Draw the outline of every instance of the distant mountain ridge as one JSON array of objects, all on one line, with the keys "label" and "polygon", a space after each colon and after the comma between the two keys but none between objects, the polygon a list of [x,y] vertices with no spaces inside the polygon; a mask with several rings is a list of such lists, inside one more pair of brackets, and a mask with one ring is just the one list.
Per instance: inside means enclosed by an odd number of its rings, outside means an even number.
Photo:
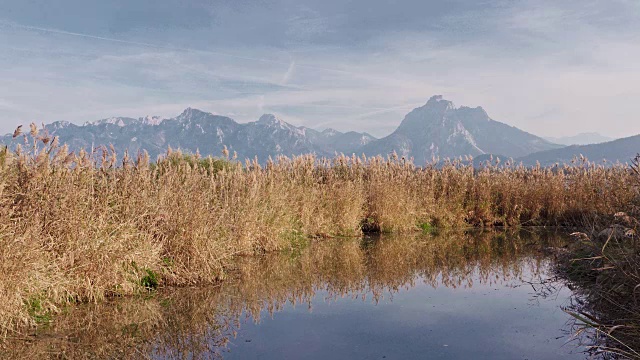
[{"label": "distant mountain ridge", "polygon": [[571,162],[573,158],[581,155],[594,162],[601,162],[606,159],[609,163],[619,161],[622,163],[627,163],[637,155],[640,151],[640,135],[637,135],[598,144],[582,145],[574,145],[552,150],[534,153],[527,155],[516,160],[526,165],[534,165],[539,162],[542,166],[551,166],[555,164],[567,164]]},{"label": "distant mountain ridge", "polygon": [[[458,107],[438,94],[430,98],[426,104],[409,112],[394,132],[388,136],[378,139],[365,132],[342,132],[331,129],[320,131],[306,127],[292,125],[271,114],[264,114],[255,122],[239,123],[228,117],[188,108],[174,118],[165,118],[149,116],[140,118],[116,117],[98,120],[78,125],[63,121],[59,121],[45,125],[46,130],[74,150],[112,144],[120,155],[127,149],[131,155],[143,150],[148,151],[152,159],[166,152],[169,147],[203,155],[219,156],[226,145],[231,153],[236,152],[240,159],[257,157],[261,162],[278,155],[295,155],[311,153],[321,156],[332,157],[337,153],[352,154],[381,155],[385,156],[395,152],[400,156],[413,159],[417,165],[422,165],[436,158],[442,159],[470,155],[478,159],[489,158],[490,154],[506,158],[512,158],[531,166],[538,161],[544,165],[551,165],[557,162],[569,162],[573,157],[582,154],[595,161],[604,159],[627,161],[640,150],[640,135],[595,145],[565,147],[490,118],[482,107]],[[8,134],[0,137],[0,143],[13,146],[21,141]]]},{"label": "distant mountain ridge", "polygon": [[[296,127],[270,114],[263,115],[257,121],[241,124],[228,117],[216,115],[188,107],[178,116],[166,119],[148,116],[139,118],[119,117],[108,118],[77,125],[62,120],[44,126],[52,136],[58,136],[60,143],[66,143],[74,150],[112,144],[118,153],[122,154],[126,150],[133,154],[143,150],[148,151],[152,159],[166,152],[169,147],[195,153],[197,151],[204,155],[220,155],[224,145],[232,152],[236,152],[240,159],[258,157],[260,161],[265,161],[269,156],[314,153],[320,156],[333,156],[335,152],[352,153],[375,138],[368,133],[348,132],[344,133],[331,129],[319,131],[305,127]],[[2,144],[15,144],[21,139],[13,139],[10,133],[0,138]]]},{"label": "distant mountain ridge", "polygon": [[369,155],[383,154],[395,151],[402,156],[413,157],[417,164],[423,164],[437,157],[441,159],[466,155],[474,156],[493,153],[515,158],[539,151],[555,149],[562,147],[541,138],[516,128],[494,120],[480,107],[472,108],[463,106],[456,108],[452,102],[444,99],[439,94],[430,98],[424,106],[415,109],[406,115],[399,127],[390,136],[374,141],[363,147],[363,152]]},{"label": "distant mountain ridge", "polygon": [[572,136],[560,137],[545,137],[545,139],[553,143],[564,145],[586,145],[602,143],[612,141],[616,139],[608,137],[594,132],[588,132],[586,133],[580,133]]}]

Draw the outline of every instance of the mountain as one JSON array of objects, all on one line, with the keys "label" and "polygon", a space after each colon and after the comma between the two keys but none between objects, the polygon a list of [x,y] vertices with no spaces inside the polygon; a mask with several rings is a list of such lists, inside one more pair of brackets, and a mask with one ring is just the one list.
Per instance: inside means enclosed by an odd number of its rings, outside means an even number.
[{"label": "mountain", "polygon": [[[59,136],[60,143],[66,143],[74,150],[84,149],[112,144],[120,155],[127,149],[132,155],[147,149],[152,159],[166,152],[168,147],[209,155],[220,155],[222,148],[226,145],[231,153],[235,151],[240,159],[257,157],[262,163],[270,156],[314,153],[320,156],[333,156],[335,152],[352,153],[376,138],[366,133],[349,132],[345,133],[330,129],[319,131],[303,127],[296,127],[270,114],[263,115],[257,121],[241,124],[230,118],[216,115],[187,107],[178,117],[166,119],[148,116],[139,118],[116,117],[89,122],[79,125],[61,121],[45,125],[45,129],[53,136]],[[0,138],[0,144],[16,145],[20,139],[13,139],[10,133]]]},{"label": "mountain", "polygon": [[607,142],[614,140],[614,139],[600,134],[598,133],[590,132],[588,133],[581,133],[573,136],[563,137],[546,137],[544,138],[553,143],[565,145],[585,145],[602,143]]},{"label": "mountain", "polygon": [[453,103],[444,99],[439,94],[430,98],[424,106],[415,109],[405,116],[399,127],[390,135],[379,140],[373,141],[363,147],[362,151],[368,155],[386,154],[396,151],[399,156],[413,157],[416,164],[420,165],[430,161],[435,157],[444,158],[466,155],[499,154],[509,157],[517,158],[535,152],[560,148],[560,146],[516,128],[491,119],[481,107],[472,108],[468,107],[462,107],[456,108]]},{"label": "mountain", "polygon": [[[316,141],[316,142],[325,152],[332,153],[339,153],[350,154],[358,152],[362,147],[377,139],[366,132],[362,133],[351,131],[344,133],[332,129],[328,129],[320,133],[320,134]],[[308,130],[309,132],[313,132],[313,130]]]},{"label": "mountain", "polygon": [[[50,135],[59,136],[59,142],[68,144],[72,150],[87,149],[112,144],[120,155],[127,149],[132,156],[143,150],[147,150],[153,160],[170,147],[190,152],[198,151],[204,155],[220,155],[224,145],[241,159],[257,157],[262,163],[271,156],[313,153],[319,156],[333,157],[335,153],[377,155],[386,155],[396,150],[399,156],[413,157],[417,165],[422,165],[436,157],[442,159],[470,155],[476,159],[489,158],[489,154],[494,154],[504,160],[511,157],[528,165],[533,165],[538,161],[543,165],[551,165],[557,162],[570,162],[573,157],[582,154],[592,160],[629,161],[640,149],[640,135],[599,144],[563,147],[508,125],[491,119],[481,107],[457,107],[440,96],[432,96],[426,104],[408,113],[395,131],[386,137],[378,139],[366,133],[354,132],[342,132],[331,129],[321,131],[301,126],[294,126],[271,114],[262,115],[258,120],[247,123],[239,123],[230,118],[190,108],[173,118],[147,117],[134,118],[124,117],[108,118],[77,125],[62,120],[44,126]],[[23,140],[8,134],[0,138],[0,143],[14,146]]]},{"label": "mountain", "polygon": [[526,165],[535,165],[537,161],[543,166],[550,166],[556,163],[562,164],[566,163],[570,163],[573,158],[582,155],[591,161],[598,162],[605,160],[614,162],[619,161],[624,163],[629,161],[637,155],[640,151],[640,135],[638,135],[598,144],[584,145],[574,145],[558,149],[547,151],[533,153],[515,160]]}]

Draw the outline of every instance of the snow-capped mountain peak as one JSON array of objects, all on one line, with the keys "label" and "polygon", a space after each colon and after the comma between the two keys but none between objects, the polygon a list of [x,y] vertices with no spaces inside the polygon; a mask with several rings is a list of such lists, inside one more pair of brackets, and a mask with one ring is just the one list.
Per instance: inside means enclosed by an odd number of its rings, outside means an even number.
[{"label": "snow-capped mountain peak", "polygon": [[147,125],[158,125],[164,120],[166,120],[164,118],[157,116],[152,116],[148,115],[144,117],[142,117],[139,119],[140,123]]},{"label": "snow-capped mountain peak", "polygon": [[342,134],[338,131],[337,130],[330,128],[324,129],[321,133],[326,136],[331,137]]},{"label": "snow-capped mountain peak", "polygon": [[56,121],[48,125],[54,130],[63,129],[68,127],[72,124],[70,122],[66,121]]},{"label": "snow-capped mountain peak", "polygon": [[122,127],[123,126],[127,125],[127,122],[125,118],[117,117],[110,117],[112,118],[108,118],[94,121],[86,122],[82,126],[97,125],[110,124]]},{"label": "snow-capped mountain peak", "polygon": [[282,127],[288,124],[274,115],[272,114],[263,114],[258,120],[256,123],[261,125],[274,126],[278,126]]}]

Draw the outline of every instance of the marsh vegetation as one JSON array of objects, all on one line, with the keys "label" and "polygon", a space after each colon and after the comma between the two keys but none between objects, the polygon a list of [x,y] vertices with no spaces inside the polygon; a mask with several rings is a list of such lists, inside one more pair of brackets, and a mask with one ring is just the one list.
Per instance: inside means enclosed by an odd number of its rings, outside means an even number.
[{"label": "marsh vegetation", "polygon": [[[13,336],[37,325],[47,325],[73,303],[100,303],[107,299],[137,294],[144,295],[167,286],[211,286],[232,276],[239,256],[294,252],[319,238],[346,237],[344,252],[332,254],[351,265],[348,249],[358,249],[363,232],[408,234],[469,227],[576,226],[607,223],[619,210],[628,208],[637,198],[637,174],[625,165],[603,166],[577,158],[574,164],[546,168],[523,166],[495,158],[478,169],[461,160],[438,162],[421,167],[394,155],[371,158],[339,155],[332,159],[320,159],[313,156],[281,157],[260,165],[256,160],[236,161],[226,150],[222,159],[185,154],[170,149],[165,156],[153,163],[144,152],[132,158],[104,147],[91,152],[74,152],[34,126],[15,151],[4,148],[0,154],[0,329],[3,336]],[[401,256],[407,256],[417,244],[407,244]],[[395,279],[394,267],[388,266],[384,270]],[[264,279],[273,288],[273,280]]]},{"label": "marsh vegetation", "polygon": [[[569,311],[576,318],[576,331],[587,329],[597,329],[590,342],[590,352],[608,357],[618,357],[640,359],[640,247],[638,236],[640,229],[639,214],[640,197],[637,197],[625,207],[629,212],[616,213],[611,225],[603,230],[597,226],[591,226],[591,230],[573,234],[577,239],[571,244],[570,251],[562,257],[558,265],[561,276],[569,281],[573,289],[582,296],[582,301],[576,302]],[[631,163],[631,170],[636,181],[631,183],[631,187],[638,193],[640,188],[640,155]]]}]

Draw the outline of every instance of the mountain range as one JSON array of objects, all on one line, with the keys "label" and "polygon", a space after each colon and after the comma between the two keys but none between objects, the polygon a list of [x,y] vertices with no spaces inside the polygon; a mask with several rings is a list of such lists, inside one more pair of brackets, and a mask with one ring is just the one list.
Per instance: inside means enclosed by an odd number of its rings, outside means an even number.
[{"label": "mountain range", "polygon": [[570,163],[574,157],[578,157],[581,155],[592,161],[600,162],[605,160],[610,164],[614,163],[618,161],[624,163],[628,162],[640,153],[640,135],[628,137],[603,143],[584,145],[574,145],[552,150],[533,153],[518,159],[518,161],[526,165],[534,165],[539,162],[542,166],[550,166],[557,163],[560,164]]},{"label": "mountain range", "polygon": [[553,143],[564,145],[584,145],[597,144],[612,141],[616,139],[608,137],[594,132],[587,132],[585,133],[580,133],[572,136],[558,137],[545,137],[545,139]]},{"label": "mountain range", "polygon": [[[59,142],[68,144],[72,150],[85,149],[112,144],[120,155],[127,149],[131,155],[143,150],[148,151],[152,159],[166,152],[168,147],[201,154],[219,156],[225,145],[241,159],[257,157],[261,162],[281,154],[287,156],[310,153],[320,156],[333,156],[337,153],[376,155],[387,155],[395,151],[400,156],[413,159],[418,166],[434,160],[469,155],[481,158],[494,154],[503,158],[513,158],[526,164],[534,164],[538,161],[545,165],[561,162],[568,162],[576,155],[582,154],[593,160],[609,159],[627,161],[640,150],[640,135],[596,145],[578,146],[568,146],[560,145],[490,118],[482,107],[459,107],[437,95],[430,98],[426,104],[409,112],[394,132],[380,140],[365,132],[342,132],[331,129],[321,131],[302,126],[294,126],[271,114],[262,115],[256,122],[239,123],[230,118],[190,108],[185,109],[180,115],[167,119],[149,116],[139,118],[117,117],[88,122],[78,125],[63,121],[59,121],[45,125],[46,132],[59,137]],[[0,143],[12,146],[21,141],[8,134],[0,137]]]},{"label": "mountain range", "polygon": [[[59,137],[59,142],[68,144],[71,150],[87,149],[111,144],[120,155],[126,150],[133,155],[145,149],[153,159],[167,151],[168,147],[194,153],[198,151],[204,155],[219,156],[226,145],[231,153],[236,152],[239,159],[259,157],[260,162],[280,154],[287,155],[314,153],[320,156],[332,156],[336,153],[352,153],[376,138],[366,133],[345,132],[329,129],[322,131],[292,125],[270,114],[263,115],[257,121],[241,124],[228,117],[216,115],[187,107],[178,117],[166,119],[148,116],[139,118],[117,117],[99,120],[78,125],[63,121],[59,121],[45,125],[45,129],[50,135]],[[0,138],[0,144],[15,144],[21,139],[13,139],[11,133]]]}]

